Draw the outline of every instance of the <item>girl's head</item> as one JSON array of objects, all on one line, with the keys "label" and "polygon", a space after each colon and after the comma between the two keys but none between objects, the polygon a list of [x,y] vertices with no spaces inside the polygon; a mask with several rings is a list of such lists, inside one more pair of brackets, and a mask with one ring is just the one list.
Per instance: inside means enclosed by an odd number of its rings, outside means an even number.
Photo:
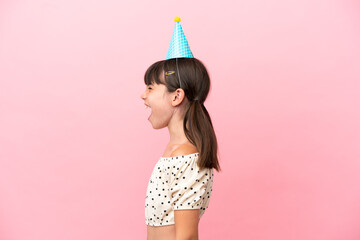
[{"label": "girl's head", "polygon": [[[208,94],[210,87],[210,81],[208,73],[205,67],[199,59],[193,58],[179,58],[177,59],[171,59],[167,60],[159,61],[151,65],[148,69],[145,74],[145,84],[149,85],[153,83],[160,84],[164,84],[170,93],[175,91],[180,88],[184,91],[186,99],[191,102],[194,100],[198,100],[201,104],[204,102]],[[179,74],[180,76],[180,82],[179,79]]]},{"label": "girl's head", "polygon": [[144,81],[148,88],[141,96],[147,106],[151,107],[152,113],[149,118],[154,128],[159,129],[170,125],[176,111],[178,112],[177,117],[183,120],[183,126],[184,132],[188,140],[197,147],[199,154],[199,168],[215,168],[218,172],[220,168],[217,157],[217,143],[215,134],[209,114],[203,104],[207,98],[210,88],[210,81],[208,73],[205,67],[201,61],[195,58],[180,58],[158,61],[151,65],[147,70],[144,77]]}]

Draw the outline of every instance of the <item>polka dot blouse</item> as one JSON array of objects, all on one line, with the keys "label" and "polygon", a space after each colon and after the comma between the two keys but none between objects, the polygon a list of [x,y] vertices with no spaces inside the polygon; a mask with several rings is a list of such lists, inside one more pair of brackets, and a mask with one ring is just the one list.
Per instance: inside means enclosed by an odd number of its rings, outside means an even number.
[{"label": "polka dot blouse", "polygon": [[197,165],[197,160],[200,153],[195,153],[191,154],[174,157],[161,157],[154,167],[152,174],[148,183],[147,191],[145,201],[145,221],[147,225],[154,226],[161,226],[175,224],[174,219],[174,210],[189,209],[200,209],[199,219],[201,218],[209,204],[212,190],[213,180],[213,169],[204,169],[200,171]]}]

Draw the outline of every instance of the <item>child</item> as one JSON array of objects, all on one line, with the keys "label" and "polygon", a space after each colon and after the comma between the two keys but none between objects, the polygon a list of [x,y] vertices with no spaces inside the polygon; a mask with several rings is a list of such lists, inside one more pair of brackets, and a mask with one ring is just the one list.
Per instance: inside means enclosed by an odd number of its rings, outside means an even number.
[{"label": "child", "polygon": [[141,96],[147,108],[151,108],[151,114],[148,119],[155,130],[168,127],[170,140],[166,147],[163,155],[156,164],[154,168],[148,184],[145,205],[145,218],[147,226],[148,240],[198,239],[198,222],[208,207],[211,195],[213,182],[213,168],[220,171],[217,155],[217,141],[209,114],[203,104],[208,94],[210,87],[210,80],[207,71],[202,62],[193,57],[181,27],[179,18],[177,16],[175,27],[166,60],[156,62],[147,69],[144,79],[147,87],[145,91]]}]

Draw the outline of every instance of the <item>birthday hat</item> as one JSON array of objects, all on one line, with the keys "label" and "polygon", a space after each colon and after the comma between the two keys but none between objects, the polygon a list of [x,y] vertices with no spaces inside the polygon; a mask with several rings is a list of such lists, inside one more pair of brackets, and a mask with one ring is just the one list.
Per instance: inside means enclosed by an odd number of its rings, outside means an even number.
[{"label": "birthday hat", "polygon": [[167,59],[178,58],[193,58],[193,55],[191,51],[187,40],[182,29],[182,27],[180,24],[181,19],[179,17],[175,17],[174,22],[175,20],[175,27],[173,33],[168,51],[166,57],[166,61]]}]

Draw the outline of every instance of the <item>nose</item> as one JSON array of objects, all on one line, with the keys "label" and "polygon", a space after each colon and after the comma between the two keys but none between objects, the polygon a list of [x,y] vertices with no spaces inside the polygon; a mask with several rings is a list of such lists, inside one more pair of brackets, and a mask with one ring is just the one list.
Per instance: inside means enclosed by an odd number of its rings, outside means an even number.
[{"label": "nose", "polygon": [[144,100],[146,96],[145,94],[145,90],[140,96],[142,100],[143,99]]}]

